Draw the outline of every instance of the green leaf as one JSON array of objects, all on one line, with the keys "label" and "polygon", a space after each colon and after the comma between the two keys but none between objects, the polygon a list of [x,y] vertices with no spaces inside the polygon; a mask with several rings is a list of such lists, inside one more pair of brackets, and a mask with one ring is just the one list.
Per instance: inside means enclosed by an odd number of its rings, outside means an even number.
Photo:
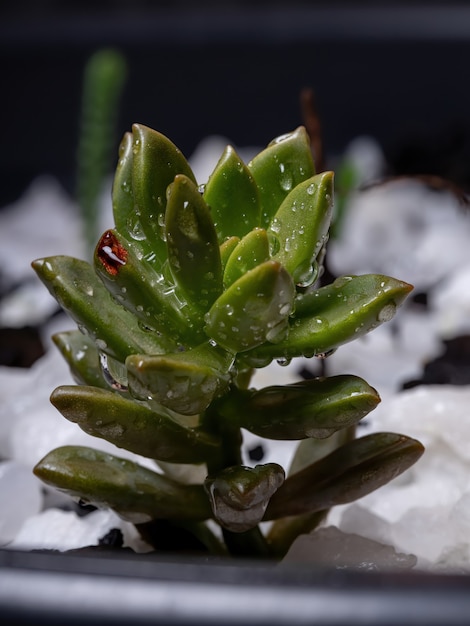
[{"label": "green leaf", "polygon": [[137,464],[132,461],[96,450],[92,448],[77,446],[64,446],[51,451],[34,468],[34,474],[44,482],[75,498],[79,498],[99,508],[111,508],[123,519],[136,523],[142,523],[155,519],[202,520],[211,517],[211,509],[203,487],[198,485],[183,485]]},{"label": "green leaf", "polygon": [[275,215],[269,227],[269,234],[278,241],[278,250],[272,258],[279,261],[292,275],[295,283],[299,284],[303,287],[309,286],[313,281],[315,276],[312,265],[326,241],[331,218],[333,203],[333,172],[324,172],[306,180],[295,187],[285,198]]},{"label": "green leaf", "polygon": [[109,387],[103,375],[100,365],[100,354],[94,342],[88,337],[78,330],[56,333],[52,338],[54,342],[69,365],[72,375],[76,383],[83,385],[88,385],[108,389]]},{"label": "green leaf", "polygon": [[215,397],[223,392],[231,381],[229,371],[233,361],[233,355],[207,343],[188,351],[162,355],[131,355],[126,362],[130,390],[138,398],[151,398],[170,409],[184,415],[195,415],[205,410]]},{"label": "green leaf", "polygon": [[316,174],[311,151],[309,138],[305,128],[301,126],[293,132],[274,139],[267,148],[254,157],[248,166],[257,184],[260,195],[262,211],[261,224],[266,229],[286,196],[291,191],[300,183]]},{"label": "green leaf", "polygon": [[128,132],[124,136],[119,147],[119,159],[113,183],[112,194],[113,213],[116,230],[124,237],[133,243],[140,251],[142,256],[146,256],[150,259],[154,258],[154,254],[151,247],[150,242],[146,239],[138,213],[135,209],[135,203],[133,191],[133,138],[132,133]]},{"label": "green leaf", "polygon": [[375,433],[347,443],[330,454],[288,478],[271,499],[264,519],[268,520],[318,511],[357,500],[387,483],[411,467],[423,455],[424,449],[420,442],[400,434],[390,433]]},{"label": "green leaf", "polygon": [[205,312],[222,292],[222,270],[218,240],[210,211],[194,183],[186,176],[176,176],[168,191],[168,202],[166,216],[166,231],[169,263],[172,274],[179,288],[191,307],[199,311]]},{"label": "green leaf", "polygon": [[327,353],[343,344],[360,337],[385,322],[390,321],[413,287],[407,283],[383,275],[367,274],[361,276],[340,277],[334,283],[297,297],[295,305],[295,317],[290,326],[288,337],[276,345],[266,344],[247,354],[248,359],[254,358],[255,363],[264,358],[291,358],[299,356],[313,356]]},{"label": "green leaf", "polygon": [[87,333],[96,344],[98,349],[121,362],[130,354],[145,352],[156,354],[165,352],[168,346],[168,341],[154,333],[146,332],[139,327],[137,319],[129,312],[115,302],[103,284],[93,271],[93,267],[87,262],[67,256],[55,256],[33,261],[32,266],[42,281],[61,306],[78,325],[80,329]]},{"label": "green leaf", "polygon": [[219,248],[220,249],[220,253],[222,268],[224,272],[226,264],[232,253],[240,241],[240,238],[235,236],[227,239],[221,244]]},{"label": "green leaf", "polygon": [[143,404],[109,391],[88,386],[60,386],[51,394],[51,402],[69,421],[77,423],[84,432],[106,440],[119,447],[148,458],[174,463],[202,463],[211,458],[217,458],[220,444],[217,439],[199,430],[185,427],[175,421],[166,409],[154,410]]},{"label": "green leaf", "polygon": [[119,147],[119,159],[114,178],[112,191],[113,205],[113,214],[116,227],[123,235],[129,235],[129,230],[132,230],[131,220],[134,213],[134,202],[132,190],[132,167],[133,155],[132,148],[133,140],[131,132],[124,133],[124,135]]},{"label": "green leaf", "polygon": [[268,236],[266,230],[259,228],[255,228],[243,238],[233,250],[225,265],[224,276],[224,286],[228,287],[250,270],[270,259],[269,244]]},{"label": "green leaf", "polygon": [[136,216],[142,229],[142,233],[137,233],[137,239],[145,236],[151,249],[161,264],[165,261],[167,253],[166,242],[166,236],[164,228],[165,219],[167,187],[172,183],[176,175],[183,174],[195,183],[195,177],[189,165],[181,152],[168,138],[154,130],[140,124],[134,124],[132,128],[133,142],[132,148],[133,156],[132,185]]},{"label": "green leaf", "polygon": [[205,331],[209,337],[227,350],[234,353],[248,350],[266,341],[275,341],[286,331],[295,291],[291,276],[280,264],[274,261],[267,261],[249,271],[229,287],[218,299],[207,314]]},{"label": "green leaf", "polygon": [[257,186],[249,169],[243,162],[232,146],[227,146],[224,152],[205,186],[203,196],[206,203],[210,206],[219,241],[223,241],[226,237],[235,236],[242,237],[260,224],[260,204]]},{"label": "green leaf", "polygon": [[202,340],[201,324],[176,295],[174,285],[168,283],[161,273],[157,272],[150,262],[137,253],[132,243],[123,238],[116,230],[108,230],[102,236],[95,250],[94,261],[95,271],[117,302],[133,314],[149,332],[158,333],[162,342],[166,341],[167,350],[173,351],[178,343],[194,345]]},{"label": "green leaf", "polygon": [[224,405],[223,398],[219,410],[221,414],[234,421],[238,426],[267,439],[290,440],[302,439],[311,437],[322,439],[329,437],[335,432],[349,427],[355,424],[376,407],[380,400],[376,391],[360,378],[352,375],[341,375],[327,378],[318,378],[284,386],[277,385],[257,390],[247,390],[231,394]]},{"label": "green leaf", "polygon": [[254,468],[239,466],[234,466],[226,468],[214,476],[210,475],[203,484],[209,497],[214,517],[223,527],[232,532],[245,532],[253,528],[262,520],[271,496],[283,484],[285,476],[283,468],[277,464],[272,463],[264,465],[258,465]]}]

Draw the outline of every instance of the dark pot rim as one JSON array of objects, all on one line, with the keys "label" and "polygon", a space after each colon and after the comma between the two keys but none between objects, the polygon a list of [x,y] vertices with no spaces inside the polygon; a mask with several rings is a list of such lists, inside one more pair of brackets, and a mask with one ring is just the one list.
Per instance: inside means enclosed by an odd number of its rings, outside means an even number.
[{"label": "dark pot rim", "polygon": [[32,552],[3,549],[0,553],[0,613],[7,623],[21,624],[76,625],[132,624],[138,626],[153,623],[184,626],[206,624],[274,626],[307,624],[362,625],[369,624],[448,625],[467,624],[470,611],[470,575],[436,574],[414,571],[386,573],[329,569],[252,561],[237,561],[200,557],[166,557],[104,550],[80,553]]}]

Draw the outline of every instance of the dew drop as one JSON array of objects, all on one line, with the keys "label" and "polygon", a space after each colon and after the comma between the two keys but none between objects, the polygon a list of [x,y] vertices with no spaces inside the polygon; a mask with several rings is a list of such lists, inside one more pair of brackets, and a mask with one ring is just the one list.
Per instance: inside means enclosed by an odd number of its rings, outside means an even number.
[{"label": "dew drop", "polygon": [[163,213],[158,214],[158,219],[157,221],[159,229],[159,234],[161,239],[165,242],[167,241],[167,235],[165,225],[165,217]]},{"label": "dew drop", "polygon": [[343,287],[347,284],[352,280],[352,276],[343,276],[338,278],[334,281],[332,286],[337,289],[339,289]]},{"label": "dew drop", "polygon": [[318,275],[318,263],[307,263],[299,266],[294,270],[293,274],[293,278],[295,282],[297,287],[302,288],[308,287],[313,284],[316,279]]},{"label": "dew drop", "polygon": [[139,218],[134,214],[129,217],[127,221],[127,226],[129,234],[133,239],[137,241],[141,241],[145,239],[145,234],[142,228]]},{"label": "dew drop", "polygon": [[377,316],[377,320],[382,323],[390,321],[394,316],[396,312],[396,305],[394,302],[390,302],[383,307],[379,312]]},{"label": "dew drop", "polygon": [[283,367],[290,365],[291,361],[291,359],[287,357],[282,357],[278,359],[277,360],[277,364]]},{"label": "dew drop", "polygon": [[134,155],[137,155],[140,149],[140,141],[139,139],[135,139],[133,143],[133,147],[132,150]]},{"label": "dew drop", "polygon": [[270,226],[270,230],[274,233],[277,234],[280,232],[281,228],[282,225],[280,220],[278,218],[274,218]]},{"label": "dew drop", "polygon": [[293,178],[291,173],[289,172],[282,171],[279,182],[282,189],[287,192],[291,191],[293,186]]},{"label": "dew drop", "polygon": [[280,248],[280,244],[279,240],[274,234],[270,233],[268,233],[269,253],[271,258],[272,257],[273,257],[279,252]]},{"label": "dew drop", "polygon": [[131,191],[131,187],[128,181],[123,181],[121,185],[121,188],[124,193],[130,193]]},{"label": "dew drop", "polygon": [[312,195],[314,194],[315,190],[315,184],[313,183],[307,187],[307,194],[311,196]]}]

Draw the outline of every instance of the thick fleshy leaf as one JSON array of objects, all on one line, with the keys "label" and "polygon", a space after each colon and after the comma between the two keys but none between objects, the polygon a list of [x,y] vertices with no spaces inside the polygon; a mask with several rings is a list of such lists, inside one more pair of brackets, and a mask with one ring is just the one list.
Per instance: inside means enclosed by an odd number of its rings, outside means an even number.
[{"label": "thick fleshy leaf", "polygon": [[222,270],[218,240],[210,211],[194,183],[188,178],[182,175],[176,176],[168,191],[168,201],[166,215],[166,232],[168,251],[168,259],[171,271],[179,289],[187,300],[190,307],[199,311],[205,312],[222,292]]},{"label": "thick fleshy leaf", "polygon": [[209,497],[214,517],[225,528],[233,532],[245,532],[256,526],[262,519],[271,497],[284,481],[285,475],[282,467],[274,463],[263,465],[258,465],[254,468],[239,466],[233,466],[223,470],[215,476],[209,476],[204,483],[205,488]]},{"label": "thick fleshy leaf", "polygon": [[233,251],[237,246],[240,241],[240,238],[235,236],[227,239],[221,244],[219,248],[220,250],[220,254],[222,267],[222,271],[224,271],[227,262],[231,255]]},{"label": "thick fleshy leaf", "polygon": [[266,511],[265,520],[319,511],[357,500],[387,483],[408,469],[420,458],[424,451],[421,443],[403,435],[392,433],[375,433],[351,441],[315,463],[290,476],[273,496]]},{"label": "thick fleshy leaf", "polygon": [[233,362],[233,356],[220,348],[207,343],[188,351],[156,356],[139,354],[130,356],[126,362],[128,373],[129,388],[135,397],[142,398],[151,398],[174,411],[186,415],[195,415],[205,410],[215,397],[224,391],[230,382],[229,370]]},{"label": "thick fleshy leaf", "polygon": [[276,242],[277,252],[271,257],[280,262],[292,274],[294,282],[304,287],[309,286],[313,282],[315,275],[312,265],[326,241],[332,213],[333,201],[333,172],[324,172],[306,180],[295,187],[285,198],[275,215],[269,227],[268,233]]},{"label": "thick fleshy leaf", "polygon": [[154,254],[161,264],[165,261],[167,253],[165,227],[166,195],[168,186],[172,183],[176,175],[183,174],[195,183],[195,177],[187,161],[179,149],[166,137],[160,133],[141,124],[134,124],[132,128],[133,142],[132,148],[133,154],[132,186],[135,208],[135,214],[142,231],[137,237],[145,237]]},{"label": "thick fleshy leaf", "polygon": [[119,303],[139,319],[143,328],[160,335],[162,343],[166,340],[166,348],[171,351],[176,348],[177,343],[196,345],[202,338],[201,328],[202,322],[198,325],[195,317],[188,319],[191,312],[176,295],[174,285],[169,284],[160,273],[156,271],[152,264],[138,254],[131,243],[126,240],[115,230],[109,230],[104,233],[96,247],[94,258],[95,270],[107,289]]},{"label": "thick fleshy leaf", "polygon": [[397,309],[409,294],[413,287],[407,283],[383,275],[368,274],[360,276],[341,277],[329,285],[297,297],[295,307],[295,319],[290,327],[288,338],[275,345],[265,344],[247,355],[248,360],[252,358],[256,363],[266,358],[291,358],[299,356],[311,356],[325,354],[345,343],[360,337],[383,323],[391,320]]},{"label": "thick fleshy leaf", "polygon": [[260,224],[261,213],[259,195],[257,186],[250,171],[231,145],[227,147],[224,152],[205,186],[203,196],[206,203],[210,206],[218,237],[221,242],[228,237],[235,236],[242,237]]},{"label": "thick fleshy leaf", "polygon": [[211,509],[203,487],[198,485],[183,485],[137,464],[132,461],[90,448],[78,446],[65,446],[56,449],[47,454],[34,468],[34,474],[47,484],[55,487],[73,497],[101,508],[111,508],[123,519],[136,523],[142,523],[156,519],[203,520],[211,517]]},{"label": "thick fleshy leaf", "polygon": [[208,336],[227,350],[235,353],[248,350],[266,341],[277,341],[287,329],[288,319],[291,312],[295,289],[290,274],[276,261],[267,261],[248,272],[229,287],[218,299],[207,314],[205,330]]},{"label": "thick fleshy leaf", "polygon": [[115,445],[145,457],[173,463],[202,463],[209,459],[218,457],[220,444],[217,439],[199,430],[185,427],[174,420],[168,411],[162,408],[158,411],[149,408],[143,404],[109,391],[88,386],[59,386],[51,395],[51,403],[70,421],[78,424],[82,430],[91,435],[107,440]]},{"label": "thick fleshy leaf", "polygon": [[259,228],[255,228],[242,239],[232,252],[225,266],[223,282],[226,288],[242,276],[248,271],[269,260],[270,256],[268,236],[266,230]]},{"label": "thick fleshy leaf", "polygon": [[132,178],[133,174],[133,134],[129,132],[124,135],[119,148],[119,159],[113,183],[112,195],[113,213],[116,230],[124,237],[131,241],[140,252],[141,256],[145,256],[150,259],[154,259],[154,255],[150,243],[146,238],[140,220],[139,214],[135,209]]},{"label": "thick fleshy leaf", "polygon": [[250,390],[235,392],[224,402],[222,398],[219,412],[236,423],[242,428],[268,439],[292,440],[312,437],[322,439],[330,436],[335,432],[355,424],[376,407],[380,400],[377,392],[362,379],[352,375],[342,375],[325,378],[318,378],[289,385],[267,387],[256,391]]},{"label": "thick fleshy leaf", "polygon": [[115,302],[101,281],[96,275],[91,265],[85,261],[66,256],[55,256],[33,261],[32,266],[42,281],[64,310],[71,316],[81,329],[91,337],[99,350],[123,362],[129,354],[145,352],[156,354],[165,352],[169,342],[155,334],[140,329],[136,317]]},{"label": "thick fleshy leaf", "polygon": [[119,149],[119,158],[114,178],[112,194],[113,200],[113,209],[114,223],[121,234],[125,236],[129,234],[132,229],[132,217],[134,214],[134,202],[132,190],[132,178],[133,140],[131,132],[124,133]]},{"label": "thick fleshy leaf", "polygon": [[108,389],[109,386],[104,377],[100,364],[100,354],[94,342],[88,337],[78,330],[56,333],[52,338],[54,342],[67,362],[73,377],[76,383],[82,385],[90,385],[97,387]]},{"label": "thick fleshy leaf", "polygon": [[264,150],[254,157],[248,166],[257,184],[260,195],[262,211],[261,226],[267,228],[287,194],[299,184],[316,174],[312,156],[309,138],[305,128],[301,126],[293,132],[281,136],[273,140]]}]

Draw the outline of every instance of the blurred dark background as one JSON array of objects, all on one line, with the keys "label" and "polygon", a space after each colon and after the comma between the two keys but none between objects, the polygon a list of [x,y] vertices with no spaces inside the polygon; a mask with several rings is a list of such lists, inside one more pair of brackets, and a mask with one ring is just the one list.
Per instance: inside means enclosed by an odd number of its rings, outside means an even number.
[{"label": "blurred dark background", "polygon": [[447,176],[463,186],[469,186],[469,162],[470,87],[467,74],[470,61],[470,5],[466,2],[313,2],[213,2],[120,0],[70,1],[20,1],[4,3],[0,9],[0,38],[1,96],[0,206],[14,200],[37,174],[55,174],[68,189],[73,189],[83,68],[90,55],[102,47],[114,47],[124,54],[128,63],[128,76],[120,107],[116,148],[122,133],[138,120],[165,133],[189,156],[203,137],[215,133],[225,135],[237,146],[261,146],[302,122],[298,95],[305,86],[315,90],[327,155],[340,154],[350,140],[361,134],[370,134],[380,142],[395,171],[415,170]]}]

